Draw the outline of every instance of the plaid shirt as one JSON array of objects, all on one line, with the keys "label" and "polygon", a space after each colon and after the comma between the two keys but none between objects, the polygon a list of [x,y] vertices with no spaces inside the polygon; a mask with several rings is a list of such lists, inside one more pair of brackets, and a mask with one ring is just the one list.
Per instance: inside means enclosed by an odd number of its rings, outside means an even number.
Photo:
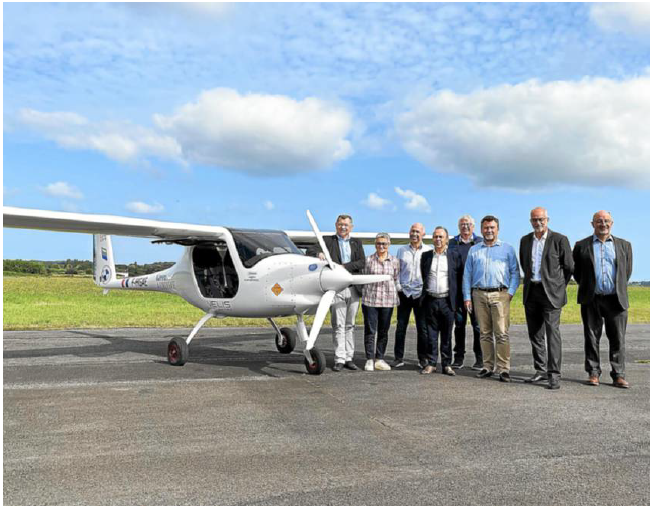
[{"label": "plaid shirt", "polygon": [[397,293],[397,286],[399,282],[400,266],[398,259],[389,254],[385,260],[381,262],[376,253],[366,258],[366,264],[362,274],[387,274],[392,276],[392,280],[376,283],[367,284],[363,286],[363,293],[362,304],[371,307],[393,307],[399,304],[399,299]]}]

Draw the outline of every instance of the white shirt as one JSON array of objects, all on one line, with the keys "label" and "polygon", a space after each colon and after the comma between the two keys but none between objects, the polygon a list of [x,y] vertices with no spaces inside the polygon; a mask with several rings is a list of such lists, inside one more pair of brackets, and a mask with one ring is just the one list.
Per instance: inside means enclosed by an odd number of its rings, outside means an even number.
[{"label": "white shirt", "polygon": [[427,287],[428,292],[435,295],[443,295],[449,293],[448,268],[447,249],[442,254],[438,254],[434,251],[430,270],[429,283]]},{"label": "white shirt", "polygon": [[400,265],[400,273],[398,290],[408,297],[416,298],[421,295],[423,282],[422,279],[420,265],[420,260],[422,253],[431,249],[431,247],[422,243],[416,251],[410,244],[402,247],[398,250],[397,255]]},{"label": "white shirt", "polygon": [[534,234],[533,236],[532,259],[532,266],[533,264],[532,273],[533,271],[532,281],[537,282],[541,282],[541,271],[542,255],[547,237],[548,233],[548,229],[539,240]]}]

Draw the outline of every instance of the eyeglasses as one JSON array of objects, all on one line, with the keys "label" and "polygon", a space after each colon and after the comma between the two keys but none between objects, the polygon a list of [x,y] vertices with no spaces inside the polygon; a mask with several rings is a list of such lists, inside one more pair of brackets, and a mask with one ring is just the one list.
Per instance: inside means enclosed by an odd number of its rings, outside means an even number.
[{"label": "eyeglasses", "polygon": [[604,219],[606,220],[598,220],[594,221],[594,224],[599,225],[607,224],[607,225],[612,223],[612,220]]},{"label": "eyeglasses", "polygon": [[546,221],[547,221],[548,218],[532,218],[530,219],[531,223],[539,222],[542,223]]},{"label": "eyeglasses", "polygon": [[375,245],[378,246],[383,247],[387,247],[388,245],[388,243],[386,242],[376,242]]},{"label": "eyeglasses", "polygon": [[461,227],[467,228],[471,228],[472,224],[470,223],[462,223],[458,225]]}]

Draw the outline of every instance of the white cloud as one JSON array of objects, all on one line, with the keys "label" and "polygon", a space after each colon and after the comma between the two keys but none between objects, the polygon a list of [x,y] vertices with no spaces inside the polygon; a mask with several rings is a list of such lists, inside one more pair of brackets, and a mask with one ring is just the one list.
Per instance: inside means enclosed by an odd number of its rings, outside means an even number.
[{"label": "white cloud", "polygon": [[428,202],[424,196],[418,194],[411,190],[404,190],[399,187],[395,187],[395,192],[400,196],[406,200],[405,207],[410,210],[422,211],[429,213],[431,210],[430,206]]},{"label": "white cloud", "polygon": [[73,186],[66,182],[60,181],[54,183],[48,184],[46,187],[42,188],[43,193],[53,197],[73,199],[83,199],[84,197],[83,193],[77,188]]},{"label": "white cloud", "polygon": [[268,200],[265,200],[263,204],[265,209],[270,211],[274,209],[275,207],[274,203],[272,201]]},{"label": "white cloud", "polygon": [[150,204],[145,203],[140,201],[134,201],[128,202],[125,206],[126,210],[134,213],[143,214],[156,214],[160,213],[164,211],[164,206],[158,203]]},{"label": "white cloud", "polygon": [[43,112],[30,109],[22,109],[18,115],[17,121],[41,134],[46,138],[55,142],[62,147],[76,149],[90,149],[98,151],[110,158],[122,163],[133,163],[149,156],[153,156],[164,160],[171,160],[183,164],[181,149],[176,140],[167,135],[162,135],[152,130],[127,122],[101,122],[93,123],[78,114],[70,112]]},{"label": "white cloud", "polygon": [[650,36],[650,3],[646,2],[639,2],[635,3],[602,3],[592,4],[590,8],[590,15],[592,20],[604,30],[611,31],[629,33]]},{"label": "white cloud", "polygon": [[345,109],[314,98],[297,101],[285,96],[253,94],[241,95],[234,89],[219,88],[202,92],[196,102],[183,105],[171,116],[155,115],[155,121],[160,128],[178,141],[189,160],[207,165],[239,170],[260,175],[272,175],[294,173],[325,168],[352,155],[351,143],[346,138],[352,126],[351,117]]},{"label": "white cloud", "polygon": [[586,79],[576,82],[561,81],[546,83],[528,81],[514,86],[504,85],[464,95],[446,91],[431,96],[397,118],[396,127],[406,151],[436,171],[467,174],[479,185],[515,188],[536,188],[555,185],[614,185],[640,187],[650,185],[650,147],[648,121],[650,114],[650,76],[623,81],[604,79]]},{"label": "white cloud", "polygon": [[362,200],[361,203],[367,207],[374,209],[379,210],[383,209],[391,204],[390,200],[382,198],[376,193],[369,193],[366,199]]}]

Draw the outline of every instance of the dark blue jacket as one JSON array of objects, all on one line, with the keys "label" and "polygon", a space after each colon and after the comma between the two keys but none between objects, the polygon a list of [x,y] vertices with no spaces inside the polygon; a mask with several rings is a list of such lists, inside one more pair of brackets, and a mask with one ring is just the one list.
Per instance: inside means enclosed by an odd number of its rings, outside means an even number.
[{"label": "dark blue jacket", "polygon": [[464,243],[460,241],[460,234],[449,240],[448,246],[448,250],[457,250],[460,254],[462,262],[463,269],[468,255],[469,249],[474,245],[483,242],[483,238],[474,234],[473,235],[472,240],[468,243]]}]

